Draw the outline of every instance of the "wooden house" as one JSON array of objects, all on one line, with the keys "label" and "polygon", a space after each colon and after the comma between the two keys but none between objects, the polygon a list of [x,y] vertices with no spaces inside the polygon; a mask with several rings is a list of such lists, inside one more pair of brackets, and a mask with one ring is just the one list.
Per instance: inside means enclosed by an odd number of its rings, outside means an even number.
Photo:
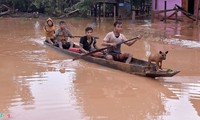
[{"label": "wooden house", "polygon": [[94,6],[91,11],[91,16],[100,17],[111,17],[116,16],[125,18],[126,17],[131,14],[131,5],[130,0],[96,0]]},{"label": "wooden house", "polygon": [[[180,6],[185,10],[190,13],[196,16],[198,9],[198,0],[152,0],[152,10],[155,11],[164,10],[164,2],[167,1],[167,9],[172,9],[175,7],[175,3],[176,4]],[[169,12],[168,14],[170,14]],[[180,13],[179,15],[181,15]]]}]

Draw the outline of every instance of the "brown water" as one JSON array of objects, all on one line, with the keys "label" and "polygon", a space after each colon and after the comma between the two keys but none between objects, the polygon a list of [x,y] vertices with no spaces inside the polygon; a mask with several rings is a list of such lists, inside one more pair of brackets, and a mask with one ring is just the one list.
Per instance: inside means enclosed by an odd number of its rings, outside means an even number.
[{"label": "brown water", "polygon": [[[200,58],[199,35],[196,28],[188,28],[184,30],[179,25],[175,32],[175,29],[170,30],[170,26],[175,27],[173,23],[167,25],[166,30],[170,37],[157,42],[163,35],[155,35],[163,31],[163,27],[162,23],[156,24],[145,23],[133,24],[129,21],[124,21],[124,33],[128,39],[139,33],[143,34],[146,39],[136,42],[134,46],[130,47],[123,46],[123,51],[128,51],[138,58],[146,60],[146,56],[151,51],[168,50],[167,60],[163,62],[163,67],[179,70],[182,72],[172,78],[159,78],[155,80],[148,78],[136,76],[80,60],[72,62],[70,56],[57,52],[50,48],[46,47],[43,43],[44,39],[42,29],[45,20],[41,19],[28,19],[20,18],[16,19],[4,18],[0,18],[0,84],[0,113],[6,115],[10,114],[11,118],[1,117],[0,119],[27,120],[196,120],[200,119],[200,66],[199,62]],[[96,27],[94,32],[95,36],[100,36],[99,44],[106,33],[112,30],[112,21],[108,20],[95,24],[91,20],[75,19],[67,19],[66,21],[71,32],[75,35],[84,35],[84,28],[89,25]],[[190,38],[194,40],[183,40]],[[78,42],[78,39],[73,40]]]}]

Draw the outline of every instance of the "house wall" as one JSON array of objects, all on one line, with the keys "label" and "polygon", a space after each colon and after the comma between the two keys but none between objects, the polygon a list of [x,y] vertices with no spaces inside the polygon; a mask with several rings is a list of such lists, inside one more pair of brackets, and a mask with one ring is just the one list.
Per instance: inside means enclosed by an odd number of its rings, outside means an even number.
[{"label": "house wall", "polygon": [[[167,9],[173,9],[175,7],[175,3],[176,4],[180,6],[182,6],[182,0],[156,0],[152,0],[152,10],[155,11],[164,10],[164,5],[165,1],[167,1]],[[167,12],[167,15],[170,15],[174,12]],[[156,3],[157,1],[157,5],[156,7]],[[181,13],[178,14],[181,15]]]},{"label": "house wall", "polygon": [[123,6],[119,6],[119,12],[118,10],[119,14],[119,17],[124,18],[130,17],[131,13],[131,7],[130,3],[125,2],[121,5]]},{"label": "house wall", "polygon": [[[187,12],[188,10],[188,4],[189,0],[182,0],[182,6]],[[196,16],[198,8],[198,0],[195,0],[194,3],[194,15]]]},{"label": "house wall", "polygon": [[187,12],[188,8],[188,0],[182,0],[182,6]]},{"label": "house wall", "polygon": [[196,16],[198,9],[198,0],[195,0],[194,9],[194,15]]}]

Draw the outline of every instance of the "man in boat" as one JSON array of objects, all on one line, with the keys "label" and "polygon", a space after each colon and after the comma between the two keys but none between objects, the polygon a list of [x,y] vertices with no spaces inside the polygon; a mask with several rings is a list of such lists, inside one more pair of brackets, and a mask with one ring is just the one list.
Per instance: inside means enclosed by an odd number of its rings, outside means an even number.
[{"label": "man in boat", "polygon": [[[85,33],[86,35],[80,38],[80,44],[79,42],[81,52],[86,53],[88,53],[97,49],[98,49],[97,45],[96,44],[96,39],[92,36],[93,30],[93,28],[89,27],[88,27],[85,29]],[[101,52],[96,52],[92,54],[92,56],[97,57],[103,57],[103,53]]]},{"label": "man in boat", "polygon": [[64,21],[60,21],[59,24],[59,29],[57,29],[55,33],[56,39],[60,48],[62,49],[65,48],[63,49],[68,49],[73,47],[74,43],[69,40],[69,38],[73,38],[72,34],[70,32],[66,27],[66,23]]},{"label": "man in boat", "polygon": [[54,21],[50,18],[48,18],[46,22],[46,24],[43,28],[45,33],[46,39],[47,42],[51,44],[54,44],[55,34],[55,28],[53,22]]},{"label": "man in boat", "polygon": [[[113,31],[108,33],[103,40],[103,44],[101,45],[108,46],[113,46],[112,48],[108,49],[107,50],[107,54],[106,59],[118,61],[128,63],[130,63],[132,59],[132,54],[128,53],[121,53],[121,43],[120,45],[116,45],[119,43],[127,40],[125,36],[121,33],[123,29],[122,26],[122,22],[120,21],[116,21],[114,24],[114,29]],[[128,42],[124,43],[129,46],[133,45],[136,41],[130,41]]]}]

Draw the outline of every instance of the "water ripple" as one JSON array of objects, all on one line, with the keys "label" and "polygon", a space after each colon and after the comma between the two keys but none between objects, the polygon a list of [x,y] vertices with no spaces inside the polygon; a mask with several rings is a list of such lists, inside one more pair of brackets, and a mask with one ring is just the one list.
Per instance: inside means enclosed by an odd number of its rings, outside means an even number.
[{"label": "water ripple", "polygon": [[200,77],[198,76],[181,76],[181,78],[179,77],[174,77],[172,82],[170,79],[172,78],[165,78],[164,86],[168,87],[168,89],[169,89],[178,96],[180,97],[183,96],[187,96],[189,100],[190,99],[196,99],[200,100]]},{"label": "water ripple", "polygon": [[178,45],[182,47],[191,48],[200,48],[200,42],[199,41],[195,41],[180,39],[173,38],[171,39],[164,39],[163,42],[167,44]]}]

